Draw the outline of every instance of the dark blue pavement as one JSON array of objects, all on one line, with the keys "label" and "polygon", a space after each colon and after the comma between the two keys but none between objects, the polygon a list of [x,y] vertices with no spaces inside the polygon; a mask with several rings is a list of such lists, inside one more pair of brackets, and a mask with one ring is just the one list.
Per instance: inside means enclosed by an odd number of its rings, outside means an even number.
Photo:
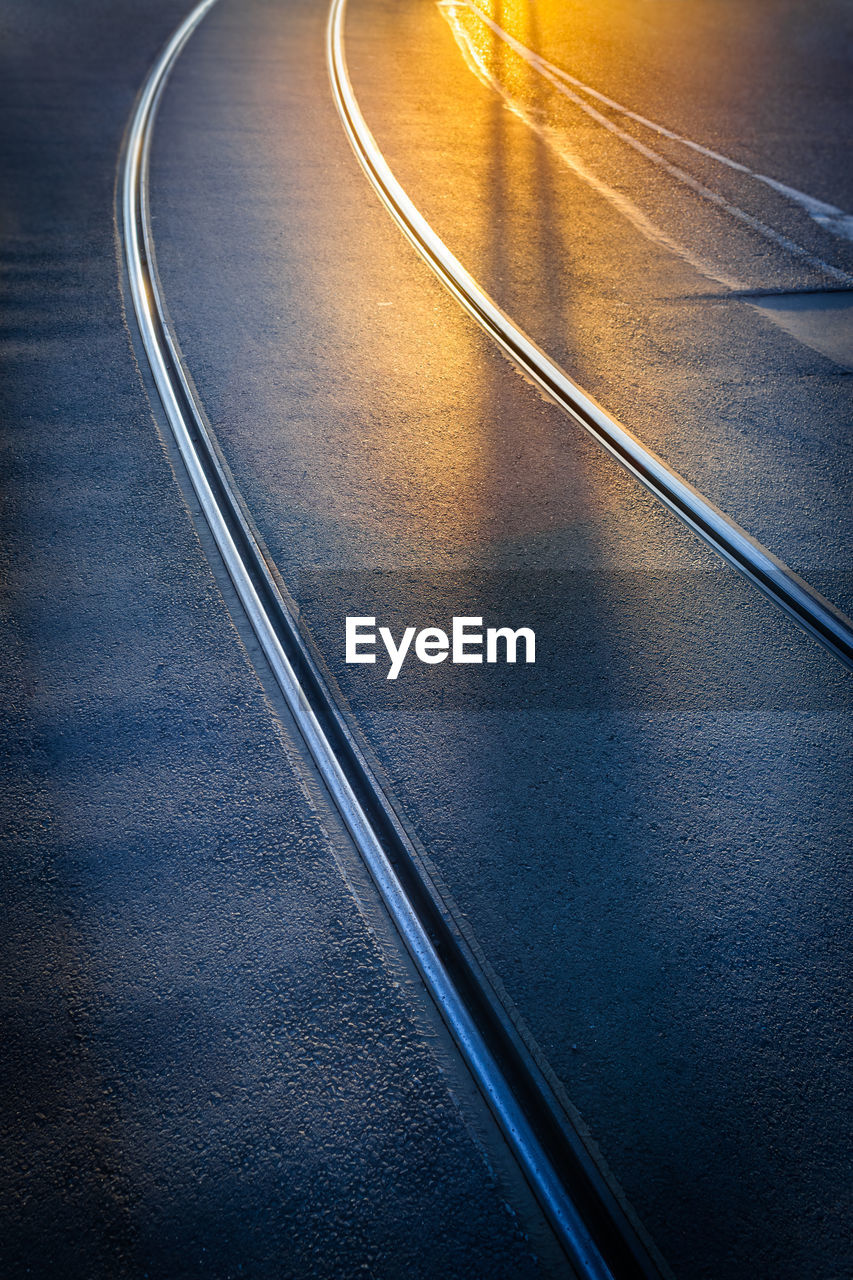
[{"label": "dark blue pavement", "polygon": [[556,1272],[539,1260],[538,1226],[457,1066],[368,889],[344,873],[346,845],[298,742],[267,700],[208,565],[134,364],[119,291],[113,212],[118,153],[135,94],[161,45],[187,10],[186,2],[7,3],[0,6],[3,39],[0,232],[2,239],[2,735],[0,741],[2,932],[0,952],[0,1273],[9,1279],[88,1280],[271,1277],[533,1277]]},{"label": "dark blue pavement", "polygon": [[[320,6],[222,1],[188,46],[165,95],[153,156],[152,211],[164,292],[192,375],[247,503],[341,695],[415,834],[653,1238],[683,1280],[841,1280],[848,1241],[848,878],[851,752],[849,675],[718,561],[531,388],[461,312],[398,233],[355,163],[329,97]],[[639,237],[470,72],[434,4],[352,0],[348,31],[355,88],[388,156],[456,249],[508,306],[515,300],[581,380],[679,467],[828,592],[847,594],[848,467],[837,409],[849,399],[849,377],[736,298],[722,298],[688,262]],[[382,669],[344,665],[344,615],[373,612],[394,628],[446,624],[455,612],[540,628],[536,669],[414,668],[389,685]],[[654,306],[633,309],[645,283]]]}]

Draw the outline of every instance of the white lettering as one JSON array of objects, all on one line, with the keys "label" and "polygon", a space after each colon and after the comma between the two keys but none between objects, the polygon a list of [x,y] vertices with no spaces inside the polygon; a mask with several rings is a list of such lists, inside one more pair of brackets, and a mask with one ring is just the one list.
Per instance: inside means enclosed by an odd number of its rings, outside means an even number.
[{"label": "white lettering", "polygon": [[499,636],[505,640],[506,648],[506,662],[515,664],[516,660],[517,643],[520,637],[524,639],[525,649],[525,662],[530,663],[535,663],[535,634],[531,628],[522,627],[515,631],[505,628],[488,628],[486,635],[486,659],[488,663],[497,663],[497,641]]},{"label": "white lettering", "polygon": [[418,633],[415,643],[415,653],[419,660],[425,663],[434,664],[444,661],[448,655],[449,642],[446,632],[437,628],[425,628]]},{"label": "white lettering", "polygon": [[482,663],[482,654],[472,654],[466,652],[466,644],[482,643],[482,632],[471,633],[465,630],[467,626],[482,626],[482,617],[454,617],[452,623],[452,636],[453,640],[452,659],[453,663]]},{"label": "white lettering", "polygon": [[364,644],[376,644],[375,632],[360,634],[360,627],[375,625],[375,617],[348,617],[346,619],[346,663],[375,663],[376,659],[375,654],[359,653],[358,646]]},{"label": "white lettering", "polygon": [[396,679],[399,673],[415,632],[415,627],[411,626],[405,629],[400,645],[396,646],[390,629],[386,627],[380,627],[379,633],[391,658],[391,666],[387,675],[387,679],[392,680]]},{"label": "white lettering", "polygon": [[[414,626],[405,627],[398,646],[389,627],[379,627],[378,632],[390,659],[390,667],[385,678],[396,681],[412,648],[419,661],[431,665],[443,662],[450,656],[453,664],[483,663],[483,636],[482,629],[482,617],[465,617],[452,618],[451,641],[446,630],[430,626],[417,631]],[[523,641],[525,662],[532,665],[536,659],[536,636],[531,628],[488,627],[486,631],[486,663],[498,663],[499,641],[503,641],[503,660],[510,664],[517,663],[519,641]],[[371,616],[347,616],[346,621],[346,662],[375,664],[377,660],[375,652],[364,652],[365,647],[371,648],[377,645],[376,618]]]}]

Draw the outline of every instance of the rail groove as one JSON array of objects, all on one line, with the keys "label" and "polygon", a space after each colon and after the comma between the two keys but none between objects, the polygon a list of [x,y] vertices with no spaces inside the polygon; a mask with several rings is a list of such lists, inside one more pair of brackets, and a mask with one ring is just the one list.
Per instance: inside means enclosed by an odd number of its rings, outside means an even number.
[{"label": "rail groove", "polygon": [[411,243],[454,297],[511,358],[580,426],[588,432],[651,492],[722,557],[846,665],[853,666],[853,622],[785,564],[700,493],[590,397],[509,318],[460,263],[415,206],[389,168],[361,112],[348,73],[344,44],[345,0],[333,0],[327,30],[327,56],[334,97],[347,135],[357,158],[378,195]]},{"label": "rail groove", "polygon": [[308,749],[385,904],[449,1030],[577,1274],[585,1280],[652,1280],[662,1273],[620,1201],[567,1116],[484,973],[434,885],[330,695],[245,516],[171,332],[160,287],[150,223],[147,185],[152,132],[162,88],[184,45],[216,0],[202,0],[173,34],[142,87],[127,132],[121,175],[120,220],[132,314],[169,426],[210,531],[248,619]]}]

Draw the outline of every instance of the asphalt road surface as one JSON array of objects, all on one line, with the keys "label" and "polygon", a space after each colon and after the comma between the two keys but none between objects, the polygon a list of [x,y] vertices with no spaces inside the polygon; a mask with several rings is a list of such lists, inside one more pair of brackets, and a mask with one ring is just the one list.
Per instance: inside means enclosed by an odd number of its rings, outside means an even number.
[{"label": "asphalt road surface", "polygon": [[187,10],[182,1],[140,5],[4,5],[3,404],[2,1036],[0,1047],[0,1268],[4,1277],[85,1280],[330,1276],[543,1276],[566,1273],[547,1260],[554,1249],[424,996],[286,717],[272,709],[199,541],[133,362],[118,288],[113,200],[119,147],[137,90],[161,46]]},{"label": "asphalt road surface", "polygon": [[[219,0],[184,49],[163,95],[153,146],[150,201],[160,280],[180,348],[232,474],[340,703],[403,819],[641,1222],[679,1280],[838,1280],[849,1272],[848,848],[850,842],[850,674],[721,562],[520,374],[443,289],[390,220],[351,153],[332,100],[325,61],[326,6],[302,0]],[[74,1237],[79,1274],[226,1275],[549,1274],[546,1236],[492,1135],[439,1036],[378,912],[365,922],[332,815],[318,820],[300,785],[300,748],[265,700],[164,459],[123,331],[111,226],[116,157],[136,89],[185,4],[3,7],[17,44],[5,160],[15,180],[4,210],[8,297],[12,735],[9,876],[19,1032],[9,1052],[14,1145],[9,1274],[47,1274]],[[840,606],[851,608],[850,300],[853,277],[849,5],[788,1],[433,4],[432,0],[350,0],[345,39],[354,89],[375,139],[415,204],[498,304],[601,403],[726,512]],[[537,631],[536,666],[405,665],[400,675],[344,661],[344,617],[357,613],[399,633],[465,616]],[[324,1081],[346,1075],[333,1120]],[[368,1095],[388,1099],[376,1141]]]}]

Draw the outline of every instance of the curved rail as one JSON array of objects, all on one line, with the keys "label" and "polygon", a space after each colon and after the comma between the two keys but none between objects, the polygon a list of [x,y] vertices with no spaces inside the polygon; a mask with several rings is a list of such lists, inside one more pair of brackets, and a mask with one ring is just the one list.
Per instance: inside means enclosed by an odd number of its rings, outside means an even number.
[{"label": "curved rail", "polygon": [[458,1047],[578,1276],[586,1280],[651,1280],[662,1275],[618,1199],[561,1106],[441,898],[330,695],[254,535],[185,368],[167,318],[156,267],[147,192],[151,137],[161,90],[186,41],[216,0],[202,0],[173,35],[143,85],[127,131],[120,200],[125,263],[133,316],[171,430],[206,521],[250,623],[308,749],[389,912]]},{"label": "curved rail", "polygon": [[344,47],[345,0],[332,0],[327,33],[327,55],[332,88],[344,128],[359,162],[394,220],[449,291],[511,358],[579,425],[585,429],[650,491],[721,556],[845,664],[853,667],[853,622],[687,482],[591,398],[504,313],[460,263],[414,205],[389,168],[361,112],[348,73]]}]

